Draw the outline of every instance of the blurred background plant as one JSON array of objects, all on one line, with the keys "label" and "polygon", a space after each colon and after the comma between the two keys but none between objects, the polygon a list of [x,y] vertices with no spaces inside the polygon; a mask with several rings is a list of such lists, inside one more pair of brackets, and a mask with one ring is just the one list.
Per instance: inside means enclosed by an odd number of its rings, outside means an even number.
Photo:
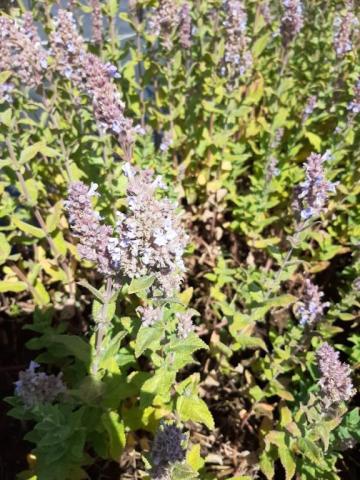
[{"label": "blurred background plant", "polygon": [[[356,478],[359,467],[356,452],[360,420],[356,393],[360,358],[359,311],[360,271],[359,246],[359,77],[359,6],[351,1],[129,0],[6,2],[0,18],[0,223],[2,383],[7,400],[2,409],[21,421],[21,428],[9,418],[4,423],[2,477],[27,479],[126,478],[329,479]],[[342,392],[329,403],[328,383]],[[323,357],[332,359],[332,377],[324,367]],[[351,370],[339,362],[338,351]],[[185,249],[184,269],[180,260]]]}]

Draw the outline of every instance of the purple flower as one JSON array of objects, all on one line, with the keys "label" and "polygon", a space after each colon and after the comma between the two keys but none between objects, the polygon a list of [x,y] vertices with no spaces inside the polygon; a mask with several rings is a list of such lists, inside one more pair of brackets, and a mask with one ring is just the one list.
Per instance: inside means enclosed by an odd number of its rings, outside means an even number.
[{"label": "purple flower", "polygon": [[349,366],[339,360],[339,352],[336,352],[328,343],[324,343],[316,352],[317,356],[318,364],[321,376],[319,383],[323,396],[323,402],[328,407],[339,402],[350,400],[355,393],[352,382],[350,377],[351,371]]},{"label": "purple flower", "polygon": [[249,39],[247,35],[247,16],[243,1],[239,0],[226,0],[224,3],[226,14],[226,18],[223,24],[225,29],[226,38],[225,51],[221,73],[230,77],[230,81],[234,81],[237,77],[246,75],[252,69],[253,59],[249,47]]},{"label": "purple flower", "polygon": [[360,113],[360,80],[358,80],[355,86],[354,91],[354,95],[352,100],[349,104],[347,108],[349,112],[351,112],[354,116]]},{"label": "purple flower", "polygon": [[19,372],[19,378],[17,382],[15,382],[15,395],[21,398],[22,401],[27,408],[31,408],[39,404],[52,403],[66,392],[66,388],[63,382],[61,373],[56,376],[54,375],[48,375],[43,372],[35,372],[40,366],[35,362],[30,362],[29,368],[27,370]]},{"label": "purple flower", "polygon": [[317,286],[312,283],[308,278],[305,283],[305,290],[302,298],[300,302],[298,303],[297,314],[300,318],[300,325],[303,326],[307,325],[312,328],[320,321],[324,313],[324,309],[330,305],[328,302],[323,303],[322,298],[324,295]]},{"label": "purple flower", "polygon": [[171,146],[173,142],[172,133],[171,131],[168,131],[164,133],[159,149],[162,151],[160,152],[167,152]]},{"label": "purple flower", "polygon": [[316,106],[317,102],[317,96],[315,95],[313,95],[309,97],[309,98],[304,109],[302,118],[302,122],[305,123],[305,122],[310,116],[314,110]]},{"label": "purple flower", "polygon": [[186,453],[186,443],[187,439],[186,435],[182,433],[181,429],[173,423],[169,423],[161,422],[152,445],[151,454],[151,459],[153,466],[153,474],[152,478],[165,478],[162,477],[173,464],[184,461]]},{"label": "purple flower", "polygon": [[83,92],[91,99],[96,120],[100,131],[109,132],[115,134],[127,157],[136,136],[136,130],[131,119],[125,117],[124,112],[125,106],[111,78],[116,78],[118,75],[115,67],[108,63],[104,64],[97,56],[86,52],[85,46],[81,36],[77,33],[75,21],[70,12],[59,10],[57,20],[55,21],[56,29],[50,36],[55,59],[56,67],[61,74],[68,78]]},{"label": "purple flower", "polygon": [[92,184],[90,188],[81,182],[75,182],[70,184],[67,201],[63,202],[68,213],[70,225],[74,234],[79,240],[77,247],[80,256],[85,259],[92,262],[96,265],[98,271],[105,276],[115,275],[112,258],[110,254],[109,248],[111,248],[111,241],[113,230],[110,226],[104,225],[100,222],[100,215],[93,208],[91,203],[92,197],[96,196],[97,184]]},{"label": "purple flower", "polygon": [[90,3],[92,10],[91,18],[92,24],[92,37],[95,44],[100,44],[102,41],[102,19],[100,1],[98,0],[91,0]]},{"label": "purple flower", "polygon": [[194,316],[194,312],[192,309],[187,310],[187,311],[182,313],[178,312],[176,315],[177,319],[178,319],[177,334],[179,338],[186,339],[189,335],[190,333],[194,331],[194,325],[192,321],[192,317]]},{"label": "purple flower", "polygon": [[187,239],[176,210],[176,205],[166,198],[159,199],[156,194],[158,189],[165,189],[161,177],[154,177],[151,171],[138,169],[128,164],[124,164],[124,172],[128,178],[127,196],[128,208],[126,215],[119,213],[114,235],[109,247],[114,264],[120,268],[122,274],[130,279],[150,275],[155,275],[154,288],[159,289],[163,294],[170,295],[179,288],[185,267],[182,259]]},{"label": "purple flower", "polygon": [[304,181],[299,186],[296,192],[296,198],[293,205],[296,211],[300,211],[300,216],[305,221],[320,215],[326,209],[326,205],[328,198],[328,193],[335,193],[336,184],[326,180],[324,171],[323,164],[329,157],[329,153],[327,152],[322,155],[313,153],[309,156],[304,166],[306,177]]},{"label": "purple flower", "polygon": [[154,307],[150,305],[149,305],[145,307],[141,306],[137,308],[137,310],[141,315],[142,325],[146,327],[150,327],[162,319],[163,315],[163,313],[162,308],[158,307]]},{"label": "purple flower", "polygon": [[359,22],[357,18],[351,10],[347,10],[345,14],[335,16],[334,25],[333,23],[334,31],[334,46],[336,53],[337,57],[343,57],[347,53],[352,50],[352,36],[358,32]]},{"label": "purple flower", "polygon": [[42,83],[44,75],[44,66],[47,65],[47,59],[48,53],[43,47],[39,36],[30,13],[25,13],[18,23],[14,20],[5,16],[0,17],[0,71],[11,71],[26,87],[37,87]]},{"label": "purple flower", "polygon": [[179,41],[182,48],[187,49],[191,48],[192,43],[191,40],[191,36],[192,24],[190,12],[190,6],[189,2],[185,2],[182,6],[179,15]]},{"label": "purple flower", "polygon": [[304,22],[303,19],[303,8],[301,0],[282,0],[283,8],[283,14],[280,29],[284,46],[288,46],[291,41],[298,35],[303,27]]}]

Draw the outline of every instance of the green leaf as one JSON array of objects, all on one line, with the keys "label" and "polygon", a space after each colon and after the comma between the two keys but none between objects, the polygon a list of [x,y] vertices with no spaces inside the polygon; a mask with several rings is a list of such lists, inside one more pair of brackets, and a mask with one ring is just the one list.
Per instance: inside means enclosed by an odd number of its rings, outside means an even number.
[{"label": "green leaf", "polygon": [[0,233],[0,265],[6,261],[9,256],[11,252],[11,246],[7,240],[6,236],[2,233]]},{"label": "green leaf", "polygon": [[101,292],[94,287],[85,280],[82,280],[78,282],[79,285],[84,287],[85,288],[91,292],[94,297],[98,299],[100,303],[104,304],[104,298]]},{"label": "green leaf", "polygon": [[156,276],[150,275],[149,276],[139,277],[141,278],[136,278],[132,280],[129,286],[128,293],[131,294],[140,292],[145,290],[149,288],[154,283],[155,277]]},{"label": "green leaf", "polygon": [[53,208],[53,212],[46,218],[46,223],[47,231],[50,233],[54,231],[59,225],[62,209],[62,202],[60,201],[55,204]]},{"label": "green leaf", "polygon": [[291,480],[294,476],[296,472],[296,463],[294,457],[292,453],[287,447],[285,444],[284,445],[279,447],[278,450],[279,457],[282,464],[285,470],[286,474],[286,480]]},{"label": "green leaf", "polygon": [[26,223],[21,220],[16,216],[12,216],[12,221],[13,225],[29,236],[38,238],[40,239],[45,237],[46,233],[41,229],[30,224]]},{"label": "green leaf", "polygon": [[34,179],[30,178],[30,179],[25,180],[26,189],[29,195],[30,199],[30,204],[33,205],[31,206],[36,205],[38,197],[38,189],[36,181]]},{"label": "green leaf", "polygon": [[204,466],[205,462],[205,461],[201,456],[201,449],[200,444],[196,444],[187,452],[186,459],[186,463],[191,466],[194,471],[199,471]]},{"label": "green leaf", "polygon": [[167,367],[162,367],[155,371],[153,376],[144,382],[141,388],[141,392],[147,394],[155,395],[159,395],[169,397],[171,388],[175,381],[175,372],[171,371]]},{"label": "green leaf", "polygon": [[310,144],[314,147],[317,152],[318,152],[321,150],[321,146],[322,140],[318,135],[308,131],[305,132],[305,137],[309,140]]},{"label": "green leaf", "polygon": [[21,165],[27,162],[28,162],[34,158],[37,154],[42,153],[44,156],[49,157],[53,157],[59,154],[58,153],[57,151],[47,146],[44,141],[39,141],[32,145],[26,147],[22,150],[19,161]]},{"label": "green leaf", "polygon": [[258,58],[264,50],[269,43],[269,40],[271,36],[271,32],[267,32],[256,40],[253,45],[251,49],[254,58]]},{"label": "green leaf", "polygon": [[0,113],[0,122],[4,124],[6,127],[10,127],[11,125],[12,115],[12,111],[10,108]]},{"label": "green leaf", "polygon": [[171,472],[171,480],[192,480],[198,478],[198,474],[192,469],[190,465],[188,465],[185,463],[177,463],[172,467]]},{"label": "green leaf", "polygon": [[193,395],[188,397],[185,393],[177,399],[176,406],[176,410],[181,420],[185,422],[189,420],[202,423],[208,427],[211,431],[214,427],[214,419],[205,402],[197,396]]},{"label": "green leaf", "polygon": [[306,438],[301,438],[298,440],[298,444],[299,448],[304,455],[306,457],[316,464],[317,463],[323,463],[322,453],[319,447],[312,441]]},{"label": "green leaf", "polygon": [[146,349],[150,349],[154,350],[160,346],[160,342],[163,336],[164,332],[163,327],[155,325],[151,327],[141,327],[138,332],[136,339],[135,346],[135,355],[137,358],[143,354]]},{"label": "green leaf", "polygon": [[192,358],[192,354],[197,351],[201,349],[208,349],[208,347],[195,333],[191,332],[186,339],[181,339],[177,338],[169,343],[167,347],[170,354],[173,358],[172,365],[175,370],[178,370],[182,368],[187,364],[193,362]]},{"label": "green leaf", "polygon": [[271,480],[274,478],[275,472],[274,463],[275,463],[272,455],[268,452],[265,451],[261,454],[259,463],[261,472],[266,476],[267,480]]},{"label": "green leaf", "polygon": [[0,72],[0,85],[1,85],[7,81],[12,74],[12,72],[7,70]]},{"label": "green leaf", "polygon": [[15,281],[0,281],[0,293],[12,292],[17,293],[24,291],[27,289],[27,285],[25,282]]},{"label": "green leaf", "polygon": [[125,447],[126,443],[126,439],[124,422],[121,420],[118,413],[113,411],[110,411],[103,414],[101,418],[102,423],[108,435],[109,453],[109,457],[114,460],[118,461]]},{"label": "green leaf", "polygon": [[117,13],[118,9],[118,5],[117,0],[108,0],[108,8],[109,16],[114,18]]},{"label": "green leaf", "polygon": [[86,365],[90,364],[91,360],[91,356],[92,350],[89,344],[84,341],[81,337],[73,335],[59,334],[55,334],[46,336],[48,343],[56,343],[62,345],[67,352],[77,358]]}]

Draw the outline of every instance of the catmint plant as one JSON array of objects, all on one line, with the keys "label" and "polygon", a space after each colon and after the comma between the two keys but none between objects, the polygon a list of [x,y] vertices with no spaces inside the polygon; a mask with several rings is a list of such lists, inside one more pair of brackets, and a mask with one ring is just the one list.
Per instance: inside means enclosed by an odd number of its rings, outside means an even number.
[{"label": "catmint plant", "polygon": [[[43,47],[42,42],[34,25],[31,14],[28,11],[20,20],[16,21],[8,17],[2,16],[0,18],[0,71],[9,71],[26,87],[36,88],[41,84],[48,68],[48,53]],[[2,89],[8,101],[11,96],[12,84],[8,82]]]},{"label": "catmint plant", "polygon": [[37,371],[40,365],[32,361],[29,366],[28,369],[19,373],[19,378],[15,383],[15,395],[19,397],[26,408],[30,408],[48,403],[52,403],[63,396],[66,392],[66,387],[62,379],[62,372],[57,375],[47,375],[46,373]]},{"label": "catmint plant", "polygon": [[322,318],[324,313],[324,309],[329,306],[329,302],[323,302],[322,299],[324,293],[320,291],[317,285],[313,284],[310,279],[306,279],[305,284],[305,288],[300,302],[298,303],[297,314],[299,318],[299,322],[302,327],[307,326],[313,328]]},{"label": "catmint plant", "polygon": [[330,158],[330,153],[327,152],[322,155],[314,153],[311,154],[304,165],[305,173],[305,180],[299,184],[299,188],[296,194],[296,198],[294,204],[295,210],[300,212],[300,218],[304,221],[318,217],[321,213],[325,211],[329,193],[335,193],[336,183],[326,180],[323,164]]},{"label": "catmint plant", "polygon": [[346,12],[342,14],[336,15],[333,26],[334,32],[334,46],[337,57],[341,58],[342,57],[352,50],[352,40],[353,36],[357,35],[359,30],[359,21],[353,12],[348,8]]},{"label": "catmint plant", "polygon": [[147,170],[142,171],[126,163],[123,169],[128,180],[127,192],[128,210],[127,214],[118,211],[118,217],[113,236],[109,245],[109,249],[114,266],[126,277],[132,279],[144,276],[153,275],[155,279],[153,290],[158,290],[161,295],[170,295],[175,291],[179,290],[184,270],[183,256],[185,247],[187,243],[187,236],[182,227],[176,204],[166,198],[157,198],[157,191],[166,188],[160,177],[154,177],[151,171]]},{"label": "catmint plant", "polygon": [[238,77],[244,77],[251,70],[253,61],[251,53],[249,49],[249,38],[247,35],[247,15],[244,4],[241,0],[228,0],[224,2],[225,12],[225,19],[223,23],[226,38],[225,51],[221,73],[229,77],[231,83]]},{"label": "catmint plant", "polygon": [[94,210],[92,203],[92,199],[98,196],[96,184],[92,184],[90,188],[81,182],[75,182],[70,185],[67,200],[63,203],[68,213],[69,222],[73,233],[79,240],[77,247],[78,252],[83,259],[93,262],[100,273],[105,276],[113,276],[117,273],[115,272],[112,257],[109,248],[113,232],[110,226],[102,224],[100,214]]},{"label": "catmint plant", "polygon": [[287,47],[296,37],[302,29],[304,24],[303,11],[303,5],[301,0],[282,0],[283,12],[280,31],[281,31],[282,40],[284,47]]},{"label": "catmint plant", "polygon": [[322,399],[326,407],[330,407],[331,405],[349,401],[355,393],[350,376],[351,371],[349,366],[339,360],[339,352],[337,352],[326,342],[316,351],[318,363],[321,376],[319,383],[323,398]]},{"label": "catmint plant", "polygon": [[153,467],[151,478],[155,480],[171,479],[171,467],[177,463],[183,462],[185,458],[187,438],[179,426],[174,423],[168,423],[162,422],[157,430],[151,451],[151,460]]},{"label": "catmint plant", "polygon": [[102,40],[102,25],[103,21],[101,11],[101,7],[100,0],[91,0],[90,4],[92,8],[91,20],[92,26],[92,38],[94,43],[97,44],[101,44]]}]

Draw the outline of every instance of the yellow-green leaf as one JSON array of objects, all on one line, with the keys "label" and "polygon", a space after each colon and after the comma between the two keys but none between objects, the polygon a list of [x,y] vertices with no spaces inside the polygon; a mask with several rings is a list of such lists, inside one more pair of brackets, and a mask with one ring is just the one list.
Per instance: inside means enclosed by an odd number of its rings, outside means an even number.
[{"label": "yellow-green leaf", "polygon": [[30,224],[24,222],[17,217],[15,215],[12,219],[13,225],[29,236],[34,237],[41,239],[42,238],[46,236],[45,232],[41,229]]}]

